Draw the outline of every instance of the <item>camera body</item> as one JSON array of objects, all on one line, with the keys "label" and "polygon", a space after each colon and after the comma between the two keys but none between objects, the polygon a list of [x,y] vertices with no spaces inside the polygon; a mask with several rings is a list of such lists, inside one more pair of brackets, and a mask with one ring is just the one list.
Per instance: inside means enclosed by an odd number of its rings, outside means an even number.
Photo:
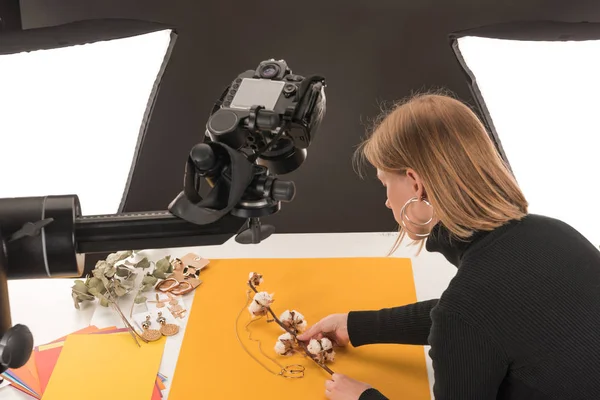
[{"label": "camera body", "polygon": [[256,160],[257,164],[265,166],[274,174],[286,174],[298,168],[306,158],[306,149],[314,138],[325,113],[324,78],[317,76],[306,77],[293,74],[285,61],[270,59],[261,62],[256,70],[249,70],[240,74],[227,88],[215,105],[206,126],[206,134],[212,141],[223,143],[236,150],[245,152]]},{"label": "camera body", "polygon": [[229,84],[215,104],[209,116],[205,129],[206,140],[194,146],[190,152],[184,176],[184,189],[169,206],[169,211],[181,219],[197,225],[209,225],[228,215],[249,220],[248,236],[238,234],[235,239],[241,242],[258,243],[273,232],[274,228],[261,225],[259,219],[276,213],[280,210],[282,202],[291,202],[296,194],[294,182],[281,180],[276,176],[293,172],[305,161],[308,147],[313,140],[325,114],[325,78],[318,76],[302,76],[294,74],[284,60],[271,59],[260,62],[257,68],[240,74]]}]

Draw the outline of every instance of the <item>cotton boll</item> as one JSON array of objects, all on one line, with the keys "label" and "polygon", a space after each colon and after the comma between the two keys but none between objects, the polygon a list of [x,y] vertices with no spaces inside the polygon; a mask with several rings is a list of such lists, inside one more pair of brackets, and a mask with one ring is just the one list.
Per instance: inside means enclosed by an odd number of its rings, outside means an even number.
[{"label": "cotton boll", "polygon": [[335,353],[332,348],[331,350],[325,353],[325,357],[326,361],[331,362],[333,362],[335,359]]},{"label": "cotton boll", "polygon": [[259,292],[254,295],[253,301],[259,304],[264,307],[269,307],[273,302],[273,294],[270,294],[266,292]]},{"label": "cotton boll", "polygon": [[308,351],[312,354],[317,362],[322,364],[328,361],[334,361],[335,357],[335,353],[333,349],[333,344],[330,339],[326,338],[320,339],[312,339],[307,347]]},{"label": "cotton boll", "polygon": [[262,275],[255,272],[250,272],[249,277],[249,282],[250,282],[255,286],[259,286],[263,283],[263,279]]},{"label": "cotton boll", "polygon": [[273,295],[266,292],[260,292],[255,294],[253,299],[251,303],[248,308],[249,312],[254,316],[262,316],[267,314],[267,309],[273,302]]},{"label": "cotton boll", "polygon": [[296,324],[296,328],[298,333],[304,332],[305,331],[307,327],[307,323],[306,320],[302,320],[301,322]]},{"label": "cotton boll", "polygon": [[280,316],[280,320],[284,323],[290,322],[292,319],[291,314],[289,310],[285,310]]},{"label": "cotton boll", "polygon": [[303,315],[295,310],[289,311],[291,310],[286,310],[281,314],[280,319],[284,326],[293,331],[297,333],[301,332],[306,329],[307,325]]},{"label": "cotton boll", "polygon": [[266,315],[267,311],[266,308],[254,301],[252,301],[248,308],[249,311],[251,315],[256,316],[261,316]]},{"label": "cotton boll", "polygon": [[304,322],[304,317],[302,314],[295,310],[292,310],[293,318],[294,321],[297,325],[303,322]]},{"label": "cotton boll", "polygon": [[320,354],[320,353],[322,349],[320,343],[317,339],[311,339],[307,347],[308,350],[311,354],[316,355]]},{"label": "cotton boll", "polygon": [[333,347],[333,345],[330,339],[323,337],[325,338],[320,339],[320,343],[323,351],[327,351],[332,349]]},{"label": "cotton boll", "polygon": [[280,341],[277,341],[274,347],[275,352],[280,355],[285,355],[289,352],[288,351],[286,344]]},{"label": "cotton boll", "polygon": [[276,353],[280,355],[284,355],[288,356],[293,354],[294,350],[294,339],[292,335],[288,333],[280,335],[274,348]]},{"label": "cotton boll", "polygon": [[278,340],[283,342],[288,341],[292,342],[294,341],[294,337],[289,333],[284,333],[278,337]]}]

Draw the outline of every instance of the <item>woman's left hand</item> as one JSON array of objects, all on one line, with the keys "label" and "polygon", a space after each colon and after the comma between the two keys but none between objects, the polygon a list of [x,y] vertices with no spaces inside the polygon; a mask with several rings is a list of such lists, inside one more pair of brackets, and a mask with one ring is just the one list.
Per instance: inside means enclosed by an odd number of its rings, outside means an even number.
[{"label": "woman's left hand", "polygon": [[333,400],[358,400],[362,393],[372,387],[365,383],[357,381],[341,374],[334,373],[331,380],[326,381],[325,386],[326,388],[325,393],[328,399]]}]

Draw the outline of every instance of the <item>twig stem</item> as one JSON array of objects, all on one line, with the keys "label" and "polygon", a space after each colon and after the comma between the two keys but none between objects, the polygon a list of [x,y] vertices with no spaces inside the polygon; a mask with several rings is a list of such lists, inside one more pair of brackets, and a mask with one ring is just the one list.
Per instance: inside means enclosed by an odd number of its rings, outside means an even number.
[{"label": "twig stem", "polygon": [[[296,341],[300,346],[309,358],[331,375],[335,372],[327,366],[319,362],[308,350],[307,345],[303,342],[297,339],[297,334],[283,324],[278,318],[273,311],[270,306],[265,307],[272,317],[275,322],[283,329],[288,333],[293,336]],[[256,294],[258,291],[251,281],[247,281],[249,286]]]}]

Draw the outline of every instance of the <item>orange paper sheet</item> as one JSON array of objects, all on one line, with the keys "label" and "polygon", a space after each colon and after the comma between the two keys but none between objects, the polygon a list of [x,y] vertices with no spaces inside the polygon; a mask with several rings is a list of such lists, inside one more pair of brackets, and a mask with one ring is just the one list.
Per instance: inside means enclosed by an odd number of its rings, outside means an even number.
[{"label": "orange paper sheet", "polygon": [[[234,328],[235,318],[246,303],[247,278],[250,271],[263,274],[264,282],[259,289],[274,294],[273,310],[278,316],[287,309],[294,309],[303,314],[310,325],[329,314],[354,310],[370,310],[396,306],[416,302],[416,295],[410,259],[392,258],[346,258],[341,259],[247,259],[211,260],[211,266],[203,272],[203,285],[196,292],[169,396],[169,400],[183,400],[191,398],[224,399],[324,399],[324,382],[331,377],[318,366],[300,355],[289,357],[278,357],[273,350],[277,337],[284,332],[274,323],[267,323],[265,319],[252,323],[249,328],[253,338],[261,341],[263,351],[282,365],[299,363],[307,367],[303,379],[286,379],[268,372],[245,352],[237,340]],[[336,361],[329,366],[335,371],[370,384],[392,399],[430,400],[430,395],[424,349],[420,346],[386,345],[372,345],[338,350]],[[259,352],[257,343],[249,340],[244,328],[251,317],[245,308],[237,328],[242,341],[250,351],[275,373],[279,371],[277,366]]]},{"label": "orange paper sheet", "polygon": [[[35,362],[35,352],[32,352],[30,358],[26,364],[22,367],[17,369],[11,370],[12,373],[26,385],[32,389],[36,393],[41,393],[40,385]],[[35,397],[37,397],[32,394],[29,394]],[[17,385],[14,386],[17,387]]]},{"label": "orange paper sheet", "polygon": [[141,347],[137,346],[128,333],[119,333],[104,335],[71,335],[66,340],[60,356],[42,399],[47,400],[62,400],[72,398],[74,393],[81,395],[84,392],[86,400],[103,400],[117,397],[130,400],[147,400],[152,398],[156,385],[156,377],[161,361],[165,343],[165,339],[150,343],[142,343]]}]

